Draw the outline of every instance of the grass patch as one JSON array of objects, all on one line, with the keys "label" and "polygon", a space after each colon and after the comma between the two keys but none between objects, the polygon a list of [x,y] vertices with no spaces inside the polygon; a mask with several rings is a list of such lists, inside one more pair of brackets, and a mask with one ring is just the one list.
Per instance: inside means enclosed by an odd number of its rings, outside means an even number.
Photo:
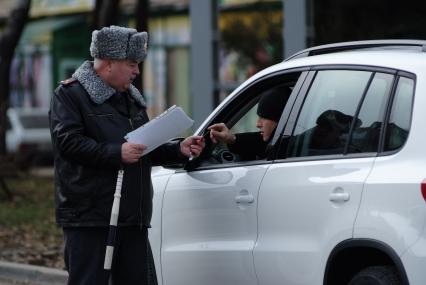
[{"label": "grass patch", "polygon": [[2,248],[2,254],[0,254],[0,259],[9,261],[40,265],[62,268],[62,246],[63,242],[62,231],[55,223],[53,178],[49,177],[26,176],[18,178],[9,178],[6,181],[14,196],[12,201],[7,200],[5,196],[0,193],[0,248]]},{"label": "grass patch", "polygon": [[53,182],[52,178],[40,177],[30,177],[11,179],[7,180],[8,185],[12,191],[14,196],[13,201],[1,200],[0,203],[0,226],[14,226],[31,225],[43,232],[54,232],[58,230],[54,222],[54,203]]}]

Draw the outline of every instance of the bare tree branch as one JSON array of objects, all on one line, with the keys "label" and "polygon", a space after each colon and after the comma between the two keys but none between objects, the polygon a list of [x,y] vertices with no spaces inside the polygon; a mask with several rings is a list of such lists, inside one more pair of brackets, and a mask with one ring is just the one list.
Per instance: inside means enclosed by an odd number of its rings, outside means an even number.
[{"label": "bare tree branch", "polygon": [[[137,25],[136,29],[140,32],[141,31],[148,31],[149,8],[149,1],[147,0],[138,0],[137,3],[135,14],[136,21]],[[143,95],[143,64],[142,62],[139,66],[140,70],[140,76],[136,77],[135,81],[134,82],[135,87],[139,89]]]},{"label": "bare tree branch", "polygon": [[119,13],[119,6],[120,0],[96,0],[94,9],[93,14],[93,19],[92,30],[95,30],[112,25],[116,25],[118,23]]},{"label": "bare tree branch", "polygon": [[10,79],[10,69],[15,50],[27,21],[31,4],[31,0],[21,0],[12,11],[10,16],[7,21],[5,29],[0,38],[0,156],[6,154],[5,134],[6,132],[6,111],[9,105]]}]

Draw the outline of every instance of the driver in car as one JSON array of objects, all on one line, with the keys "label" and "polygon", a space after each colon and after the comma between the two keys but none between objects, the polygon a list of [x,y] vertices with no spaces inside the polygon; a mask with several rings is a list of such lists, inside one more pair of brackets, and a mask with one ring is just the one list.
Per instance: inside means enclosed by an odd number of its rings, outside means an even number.
[{"label": "driver in car", "polygon": [[279,86],[264,92],[259,100],[257,110],[258,120],[257,118],[256,127],[260,130],[257,132],[239,133],[233,134],[224,123],[213,124],[207,128],[210,132],[210,137],[213,143],[225,143],[230,151],[239,155],[242,160],[247,160],[266,159],[268,146],[272,138],[285,105],[291,93],[291,89],[287,86]]}]

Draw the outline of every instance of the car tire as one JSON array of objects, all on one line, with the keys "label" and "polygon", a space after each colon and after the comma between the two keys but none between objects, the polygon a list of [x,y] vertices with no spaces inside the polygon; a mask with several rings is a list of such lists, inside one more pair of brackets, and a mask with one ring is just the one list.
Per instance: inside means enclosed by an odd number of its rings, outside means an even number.
[{"label": "car tire", "polygon": [[357,273],[352,279],[348,285],[402,285],[402,282],[396,270],[393,266],[372,266],[364,269]]}]

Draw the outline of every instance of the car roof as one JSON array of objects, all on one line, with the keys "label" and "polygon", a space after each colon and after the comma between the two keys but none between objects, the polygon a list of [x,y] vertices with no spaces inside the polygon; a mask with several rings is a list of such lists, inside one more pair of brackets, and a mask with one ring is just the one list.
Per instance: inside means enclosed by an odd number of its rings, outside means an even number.
[{"label": "car roof", "polygon": [[303,50],[287,58],[284,62],[291,62],[303,65],[340,64],[365,65],[403,70],[416,73],[419,63],[423,66],[426,52],[426,41],[422,40],[370,40],[368,41],[360,41],[346,42],[317,46]]},{"label": "car roof", "polygon": [[282,62],[269,67],[259,72],[237,88],[234,92],[243,88],[254,81],[266,75],[284,70],[290,70],[296,68],[330,65],[345,65],[356,66],[356,65],[391,69],[404,71],[418,75],[426,73],[426,52],[411,50],[402,50],[398,49],[394,50],[390,49],[391,50],[363,50],[347,51],[318,55],[293,59],[291,60]]},{"label": "car roof", "polygon": [[276,69],[292,68],[295,67],[336,64],[337,65],[361,65],[395,69],[400,70],[404,70],[409,72],[416,73],[423,70],[426,62],[426,53],[421,51],[411,50],[360,50],[339,52],[293,59],[293,60],[283,62],[275,66]]},{"label": "car roof", "polygon": [[359,65],[400,70],[406,71],[414,74],[425,73],[426,55],[426,41],[418,40],[378,40],[374,41],[346,42],[315,47],[300,51],[282,62],[265,69],[252,77],[253,80],[270,73],[281,70],[302,67],[307,67],[319,65]]},{"label": "car roof", "polygon": [[292,55],[284,60],[286,61],[297,58],[316,55],[333,53],[337,52],[353,50],[369,50],[376,49],[374,50],[396,49],[405,50],[409,49],[422,51],[426,51],[426,41],[424,40],[388,39],[390,40],[374,40],[358,41],[344,42],[322,45],[309,48],[298,52]]}]

